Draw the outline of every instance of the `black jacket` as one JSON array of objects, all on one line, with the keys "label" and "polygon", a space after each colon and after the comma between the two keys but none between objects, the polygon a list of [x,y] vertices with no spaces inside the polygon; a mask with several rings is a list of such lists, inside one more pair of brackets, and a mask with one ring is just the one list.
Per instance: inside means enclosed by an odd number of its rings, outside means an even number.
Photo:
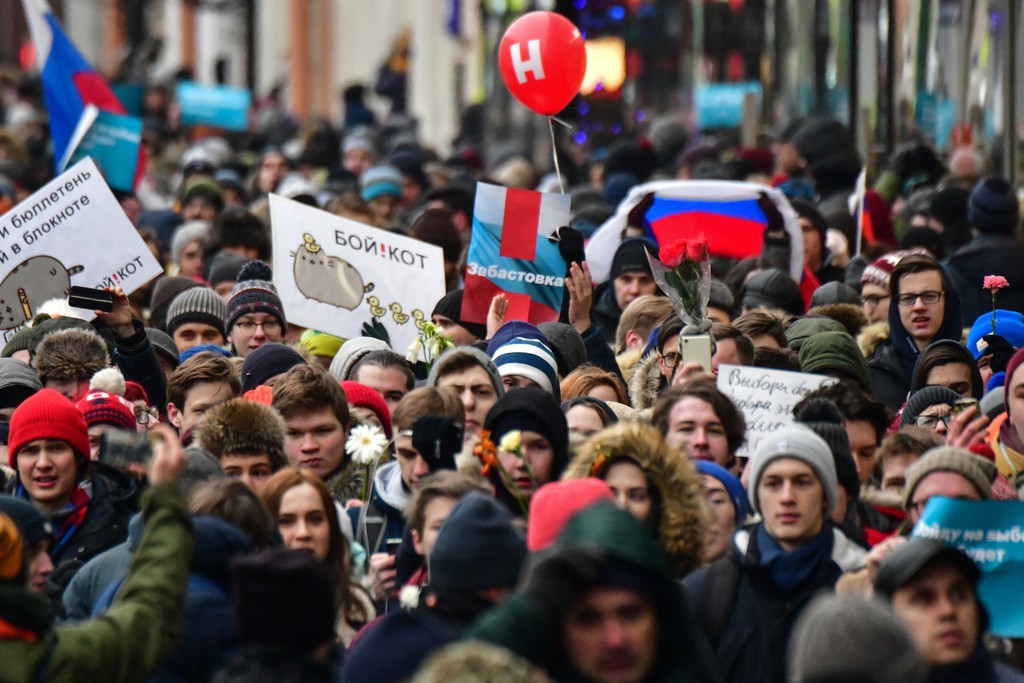
[{"label": "black jacket", "polygon": [[992,236],[984,235],[976,238],[953,254],[945,263],[952,283],[959,293],[962,302],[964,323],[970,327],[978,317],[985,314],[991,315],[992,301],[990,292],[981,288],[985,275],[1002,275],[1008,279],[1010,286],[998,292],[997,303],[998,308],[1024,312],[1024,282],[1013,276],[1019,274],[1024,263],[1024,244],[1010,236]]}]

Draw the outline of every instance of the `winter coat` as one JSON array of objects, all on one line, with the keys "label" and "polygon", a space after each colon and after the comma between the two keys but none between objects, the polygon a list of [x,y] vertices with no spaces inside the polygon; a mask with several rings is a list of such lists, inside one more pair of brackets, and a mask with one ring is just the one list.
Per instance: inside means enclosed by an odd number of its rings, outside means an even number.
[{"label": "winter coat", "polygon": [[858,339],[858,344],[868,360],[874,397],[893,411],[899,410],[906,400],[912,377],[906,374],[897,356],[890,337],[888,323],[876,323],[863,329]]},{"label": "winter coat", "polygon": [[[668,446],[655,428],[638,423],[619,423],[604,431],[606,446],[600,450],[578,451],[563,475],[563,479],[578,479],[592,476],[603,477],[610,465],[621,459],[632,461],[640,467],[652,487],[656,490],[659,509],[651,512],[658,520],[658,528],[652,530],[655,539],[670,558],[675,577],[681,577],[703,564],[705,529],[708,523],[706,506],[700,480],[690,460],[680,456],[678,449]],[[595,463],[600,457],[606,459],[595,468]]]},{"label": "winter coat", "polygon": [[67,586],[62,597],[66,621],[82,621],[90,617],[98,600],[106,588],[122,579],[127,575],[133,555],[141,542],[144,525],[141,514],[136,514],[130,519],[128,527],[128,536],[126,541],[103,552],[90,560],[76,573]]},{"label": "winter coat", "polygon": [[944,264],[962,300],[964,320],[970,324],[983,314],[991,314],[992,306],[991,294],[981,286],[986,275],[1002,275],[1007,277],[1010,283],[1009,287],[999,291],[998,300],[1000,308],[1017,311],[1024,311],[1024,283],[1012,276],[1020,272],[1021,265],[1024,261],[1024,244],[1012,236],[990,235],[980,235],[954,253]]},{"label": "winter coat", "polygon": [[591,310],[591,318],[594,324],[600,331],[606,344],[610,345],[614,344],[619,321],[622,315],[622,310],[616,301],[613,283],[609,282],[601,285],[594,291],[595,302]]},{"label": "winter coat", "polygon": [[662,374],[658,361],[658,354],[653,352],[642,358],[636,367],[628,386],[629,397],[632,407],[638,411],[647,411],[647,416],[657,401],[660,392],[668,385]]},{"label": "winter coat", "polygon": [[598,503],[580,512],[571,519],[556,542],[553,552],[565,558],[549,566],[546,578],[549,596],[530,588],[541,581],[535,573],[544,563],[537,563],[523,583],[526,588],[483,616],[464,637],[496,643],[508,649],[546,671],[555,683],[575,683],[583,680],[566,659],[561,633],[565,612],[587,587],[583,579],[574,572],[573,566],[580,562],[590,569],[581,569],[584,575],[592,573],[601,562],[624,563],[643,573],[650,594],[658,595],[659,631],[661,642],[654,667],[645,679],[646,683],[679,683],[716,680],[710,652],[697,624],[686,592],[674,579],[666,556],[634,518],[608,503]]},{"label": "winter coat", "polygon": [[[146,531],[118,603],[101,618],[79,624],[58,626],[47,634],[47,628],[24,628],[39,635],[34,641],[21,637],[0,639],[0,683],[39,681],[99,681],[114,683],[144,680],[175,648],[182,634],[181,608],[184,601],[187,576],[193,550],[191,523],[182,495],[175,484],[162,484],[151,488],[144,498]],[[15,600],[0,600],[0,618],[18,626],[11,614],[16,611],[23,615],[30,610],[39,611],[39,598],[20,590]]]},{"label": "winter coat", "polygon": [[387,539],[402,539],[405,530],[404,509],[411,495],[405,488],[398,461],[392,461],[379,466],[374,475],[372,493],[368,505],[347,509],[358,542],[362,544],[369,554],[385,551]]},{"label": "winter coat", "polygon": [[[683,580],[705,625],[708,629],[708,614],[714,611],[713,600],[731,600],[731,608],[719,634],[707,634],[716,653],[719,674],[729,683],[785,683],[787,641],[791,630],[804,606],[820,591],[832,591],[842,572],[862,568],[866,559],[866,553],[834,527],[831,551],[828,559],[820,563],[796,589],[785,592],[775,585],[767,568],[761,564],[761,557],[756,538],[757,525],[737,531],[731,552],[710,565],[695,572]],[[712,573],[730,572],[725,563],[730,563],[736,576],[732,585],[722,590]]]},{"label": "winter coat", "polygon": [[145,389],[150,405],[158,408],[162,416],[166,417],[167,391],[167,379],[141,322],[133,320],[135,332],[130,338],[120,338],[112,334],[114,345],[114,361],[126,379],[137,382]]}]

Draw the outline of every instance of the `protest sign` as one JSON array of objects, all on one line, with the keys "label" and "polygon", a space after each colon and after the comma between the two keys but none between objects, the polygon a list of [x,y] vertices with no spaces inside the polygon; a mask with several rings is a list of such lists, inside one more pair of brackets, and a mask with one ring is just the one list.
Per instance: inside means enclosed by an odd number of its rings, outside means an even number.
[{"label": "protest sign", "polygon": [[467,262],[462,310],[463,319],[472,322],[485,323],[492,297],[504,292],[509,302],[506,320],[523,320],[535,324],[558,320],[563,293],[566,265],[558,250],[558,244],[549,238],[558,227],[569,224],[571,198],[567,195],[536,192],[478,183],[474,210],[472,236]]},{"label": "protest sign", "polygon": [[[116,286],[130,294],[161,273],[162,269],[119,205],[92,160],[87,158],[44,186],[0,218],[0,330],[5,340],[35,315],[42,304],[52,299],[65,298],[71,284],[89,287]],[[84,315],[91,315],[91,311],[78,311]]]},{"label": "protest sign", "polygon": [[100,110],[89,104],[84,111],[66,152],[66,158],[62,160],[59,167],[61,171],[87,157],[92,159],[111,188],[129,192],[133,190],[138,163],[143,121],[139,118]]},{"label": "protest sign", "polygon": [[747,440],[738,455],[748,455],[754,452],[760,439],[793,422],[792,408],[808,393],[835,381],[834,379],[823,375],[766,369],[744,366],[722,365],[718,368],[717,387],[730,398],[743,413],[746,423]]},{"label": "protest sign", "polygon": [[700,84],[696,86],[694,96],[695,112],[700,130],[719,127],[737,127],[742,123],[744,99],[748,94],[753,94],[757,103],[761,102],[762,90],[761,84],[756,81],[737,83]]},{"label": "protest sign", "polygon": [[934,497],[929,500],[921,518],[913,530],[913,536],[935,539],[962,550],[974,560],[983,573],[979,588],[979,597],[988,610],[991,621],[990,632],[1003,637],[1018,638],[1024,637],[1024,604],[1019,600],[1020,586],[1024,584],[1024,501],[973,501]]},{"label": "protest sign", "polygon": [[244,131],[248,129],[248,117],[252,94],[247,89],[216,85],[204,85],[192,82],[181,82],[177,90],[177,97],[181,113],[181,125],[205,124],[222,128],[227,130]]},{"label": "protest sign", "polygon": [[419,335],[423,322],[429,322],[433,307],[445,293],[443,252],[440,247],[359,223],[276,195],[270,195],[270,208],[274,261],[274,281],[289,321],[344,338],[362,336],[362,325],[377,317],[389,333],[392,348],[402,353]]}]

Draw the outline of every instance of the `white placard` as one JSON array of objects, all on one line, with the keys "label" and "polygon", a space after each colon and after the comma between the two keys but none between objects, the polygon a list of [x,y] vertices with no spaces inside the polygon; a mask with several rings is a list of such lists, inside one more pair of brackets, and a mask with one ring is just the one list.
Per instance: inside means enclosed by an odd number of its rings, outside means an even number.
[{"label": "white placard", "polygon": [[289,321],[347,339],[362,336],[362,325],[378,317],[388,331],[393,349],[402,354],[418,335],[423,321],[429,321],[433,308],[445,293],[443,252],[440,247],[359,223],[301,203],[271,194],[270,207],[274,257],[274,281]]},{"label": "white placard", "polygon": [[[125,214],[92,160],[87,157],[0,217],[0,330],[6,340],[37,313],[40,306],[48,300],[66,297],[70,285],[93,287],[118,286],[130,294],[161,274],[160,265]],[[91,311],[79,311],[83,317],[91,317]]]},{"label": "white placard", "polygon": [[823,375],[732,365],[722,365],[718,367],[717,387],[730,398],[743,413],[746,423],[746,443],[737,455],[746,456],[754,452],[760,440],[775,431],[793,422],[792,409],[806,394],[836,381],[834,378]]}]

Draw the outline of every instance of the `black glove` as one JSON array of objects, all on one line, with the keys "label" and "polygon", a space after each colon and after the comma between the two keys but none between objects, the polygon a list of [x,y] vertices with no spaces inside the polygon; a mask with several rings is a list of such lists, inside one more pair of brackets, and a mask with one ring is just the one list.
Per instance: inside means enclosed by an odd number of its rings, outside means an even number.
[{"label": "black glove", "polygon": [[627,217],[627,227],[643,230],[646,235],[647,227],[646,214],[653,204],[655,199],[653,191],[644,196],[638,204],[631,209]]},{"label": "black glove", "polygon": [[560,226],[549,239],[557,240],[559,252],[566,264],[567,268],[572,262],[579,263],[583,262],[586,258],[584,250],[584,237],[580,231],[568,226]]},{"label": "black glove", "polygon": [[435,472],[442,469],[456,470],[455,455],[461,451],[463,444],[463,427],[449,418],[436,415],[428,415],[418,418],[412,428],[412,446],[417,450],[427,463],[430,472]]},{"label": "black glove", "polygon": [[375,338],[383,341],[390,346],[391,342],[388,331],[383,325],[378,318],[373,317],[370,322],[363,323],[362,328],[363,336],[368,337]]},{"label": "black glove", "polygon": [[1017,350],[1002,336],[995,334],[988,334],[982,338],[988,345],[983,352],[981,356],[991,356],[989,366],[993,373],[1002,372],[1006,370],[1009,361]]}]

